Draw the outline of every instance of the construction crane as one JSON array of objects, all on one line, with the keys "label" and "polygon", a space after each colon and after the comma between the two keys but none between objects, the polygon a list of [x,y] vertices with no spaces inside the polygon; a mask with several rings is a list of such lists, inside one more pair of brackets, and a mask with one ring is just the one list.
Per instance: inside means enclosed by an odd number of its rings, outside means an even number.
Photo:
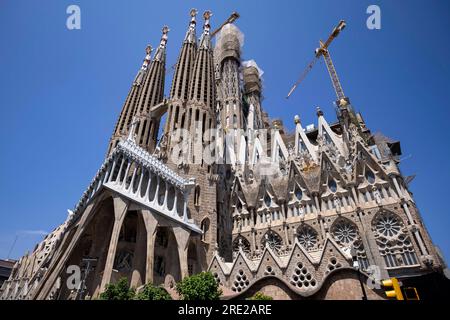
[{"label": "construction crane", "polygon": [[341,20],[338,24],[333,30],[329,37],[325,42],[319,41],[320,47],[315,50],[315,57],[308,65],[295,84],[293,85],[286,98],[290,97],[297,87],[304,79],[317,61],[322,56],[323,56],[335,91],[337,98],[339,104],[348,100],[345,96],[341,85],[336,71],[331,58],[328,48],[332,42],[340,33],[344,29],[346,25],[345,21]]},{"label": "construction crane", "polygon": [[228,19],[224,22],[215,30],[211,33],[211,38],[213,38],[225,25],[230,23],[230,24],[237,20],[240,16],[237,12],[233,12]]},{"label": "construction crane", "polygon": [[[211,39],[216,36],[216,35],[225,25],[230,23],[230,24],[234,22],[240,17],[239,13],[235,12],[233,12],[221,25],[210,34]],[[176,64],[175,64],[171,66],[171,68],[165,73],[175,70],[176,66]]]}]

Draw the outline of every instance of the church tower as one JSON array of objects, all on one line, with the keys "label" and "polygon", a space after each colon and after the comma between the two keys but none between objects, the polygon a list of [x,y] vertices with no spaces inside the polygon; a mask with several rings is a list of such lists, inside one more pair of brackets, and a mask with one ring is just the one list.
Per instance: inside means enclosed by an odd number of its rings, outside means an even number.
[{"label": "church tower", "polygon": [[163,102],[164,94],[165,71],[166,55],[166,47],[168,36],[169,28],[165,25],[162,30],[162,37],[153,59],[151,61],[151,53],[152,49],[149,44],[146,49],[146,55],[142,66],[135,78],[120,115],[109,144],[108,154],[110,154],[121,138],[125,138],[130,134],[129,129],[134,128],[135,139],[139,146],[151,153],[155,148],[158,131],[159,129],[160,119],[152,114],[151,107],[155,106]]},{"label": "church tower", "polygon": [[197,12],[194,8],[191,12],[191,20],[180,52],[173,79],[169,104],[167,121],[159,152],[162,159],[172,168],[184,177],[194,177],[196,181],[194,191],[189,200],[188,205],[189,218],[202,228],[204,233],[199,245],[202,249],[200,256],[189,260],[196,262],[189,266],[190,272],[196,272],[205,267],[212,256],[217,240],[217,230],[216,181],[215,166],[204,160],[203,151],[211,142],[210,130],[216,127],[215,104],[215,86],[213,56],[210,34],[210,22],[211,12],[207,11],[203,14],[204,22],[202,34],[197,45],[195,29]]},{"label": "church tower", "polygon": [[191,20],[188,27],[177,62],[170,92],[170,97],[165,128],[160,147],[160,157],[167,160],[167,159],[172,153],[173,144],[177,144],[177,140],[172,141],[172,133],[176,132],[177,129],[188,129],[186,124],[191,122],[192,114],[190,114],[187,120],[188,113],[186,107],[186,103],[188,99],[188,95],[189,85],[195,58],[197,51],[196,24],[196,20],[197,10],[193,8],[190,12]]},{"label": "church tower", "polygon": [[117,122],[112,136],[109,143],[108,154],[110,154],[121,138],[126,137],[133,117],[135,112],[135,107],[142,91],[142,83],[143,79],[147,74],[148,69],[151,62],[151,57],[152,47],[149,45],[147,45],[146,50],[146,55],[144,59],[143,63],[134,80],[125,102],[123,106],[122,110]]}]

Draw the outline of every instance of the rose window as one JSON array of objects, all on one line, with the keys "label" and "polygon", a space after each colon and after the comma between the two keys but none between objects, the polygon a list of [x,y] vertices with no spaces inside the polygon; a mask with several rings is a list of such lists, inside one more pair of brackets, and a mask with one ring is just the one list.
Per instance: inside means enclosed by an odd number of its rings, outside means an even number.
[{"label": "rose window", "polygon": [[282,240],[280,236],[275,232],[271,231],[268,231],[261,240],[261,243],[264,248],[266,244],[267,243],[269,247],[273,250],[277,252],[281,250],[282,244]]},{"label": "rose window", "polygon": [[400,222],[398,218],[391,214],[388,214],[381,216],[376,223],[375,227],[378,233],[386,237],[393,237],[399,234],[400,230],[401,230],[401,226]]},{"label": "rose window", "polygon": [[311,250],[315,248],[317,244],[318,240],[317,237],[317,233],[312,228],[308,227],[303,227],[303,228],[299,230],[297,237],[300,244],[301,245],[307,250]]},{"label": "rose window", "polygon": [[333,235],[337,242],[341,243],[342,244],[349,244],[353,242],[357,237],[357,232],[355,227],[350,222],[344,221],[343,222],[339,222],[334,228],[332,232]]}]

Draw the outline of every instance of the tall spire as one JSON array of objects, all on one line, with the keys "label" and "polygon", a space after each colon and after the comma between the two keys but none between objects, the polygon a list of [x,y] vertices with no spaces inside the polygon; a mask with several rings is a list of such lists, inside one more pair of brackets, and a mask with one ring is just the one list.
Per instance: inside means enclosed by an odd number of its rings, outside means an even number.
[{"label": "tall spire", "polygon": [[187,99],[189,81],[191,74],[196,53],[197,44],[196,35],[196,21],[197,9],[191,9],[190,14],[191,18],[187,32],[178,58],[174,75],[170,94],[171,100],[177,100],[186,101]]},{"label": "tall spire", "polygon": [[166,48],[168,37],[168,33],[170,30],[166,25],[162,29],[162,34],[158,48],[157,48],[152,62],[149,68],[144,81],[142,92],[139,99],[136,114],[139,119],[136,129],[136,143],[151,152],[154,150],[160,123],[160,118],[152,116],[151,107],[152,107],[163,102],[164,96],[165,71],[166,53]]},{"label": "tall spire", "polygon": [[148,67],[151,63],[151,57],[152,47],[148,44],[145,50],[146,54],[141,67],[136,76],[133,82],[117,122],[112,136],[110,142],[108,149],[108,153],[109,155],[121,138],[126,137],[128,133],[128,129],[132,119],[136,111],[136,106],[138,102],[140,95],[142,91],[142,82],[146,75],[148,71]]},{"label": "tall spire", "polygon": [[166,53],[166,48],[169,29],[166,25],[162,29],[162,34],[159,46],[156,50],[152,63],[145,78],[142,95],[140,95],[138,112],[142,115],[149,112],[151,107],[163,101],[164,88]]},{"label": "tall spire", "polygon": [[191,17],[184,41],[177,61],[171,88],[170,93],[170,104],[168,110],[163,139],[168,139],[163,143],[170,144],[171,142],[171,134],[178,128],[184,127],[188,128],[191,117],[188,118],[187,111],[185,107],[185,104],[188,99],[189,84],[192,76],[192,72],[197,51],[196,24],[197,9],[191,9],[190,16]]},{"label": "tall spire", "polygon": [[192,77],[190,82],[189,95],[189,101],[197,105],[201,105],[208,110],[214,110],[215,91],[214,74],[214,67],[213,56],[211,48],[210,33],[210,18],[213,14],[209,11],[205,11],[203,17],[205,21],[204,23],[203,32],[200,40],[198,52],[196,56]]}]

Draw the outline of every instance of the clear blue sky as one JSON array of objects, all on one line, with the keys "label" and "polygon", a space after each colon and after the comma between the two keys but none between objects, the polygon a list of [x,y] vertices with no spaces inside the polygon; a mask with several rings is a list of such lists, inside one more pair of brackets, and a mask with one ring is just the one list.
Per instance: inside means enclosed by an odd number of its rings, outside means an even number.
[{"label": "clear blue sky", "polygon": [[[315,106],[321,105],[329,122],[336,120],[332,105],[334,93],[323,62],[315,66],[302,86],[289,101],[284,99],[292,84],[311,59],[319,39],[325,38],[340,19],[345,19],[349,25],[332,45],[330,50],[346,94],[364,117],[371,130],[401,141],[405,159],[401,165],[404,175],[418,174],[410,186],[432,238],[449,259],[450,255],[450,213],[448,209],[448,187],[450,183],[450,150],[449,115],[450,71],[449,58],[450,2],[446,1],[215,1],[75,1],[15,1],[2,0],[0,4],[0,101],[1,115],[0,138],[0,258],[6,258],[16,235],[18,239],[10,258],[18,258],[42,238],[41,231],[50,231],[65,219],[68,208],[73,208],[103,161],[110,135],[132,81],[143,60],[146,43],[157,46],[164,23],[171,27],[168,45],[168,65],[174,64],[189,20],[189,9],[194,6],[201,12],[211,8],[213,27],[224,21],[233,10],[242,14],[236,25],[245,33],[244,59],[255,59],[264,72],[264,107],[272,117],[281,117],[289,129],[293,128],[293,116],[299,113],[305,125],[316,121]],[[382,30],[367,30],[366,25],[366,8],[371,4],[379,4],[382,14]],[[81,7],[81,30],[69,31],[66,27],[66,7],[74,3]],[[166,82],[166,93],[170,85],[171,74]]]}]

